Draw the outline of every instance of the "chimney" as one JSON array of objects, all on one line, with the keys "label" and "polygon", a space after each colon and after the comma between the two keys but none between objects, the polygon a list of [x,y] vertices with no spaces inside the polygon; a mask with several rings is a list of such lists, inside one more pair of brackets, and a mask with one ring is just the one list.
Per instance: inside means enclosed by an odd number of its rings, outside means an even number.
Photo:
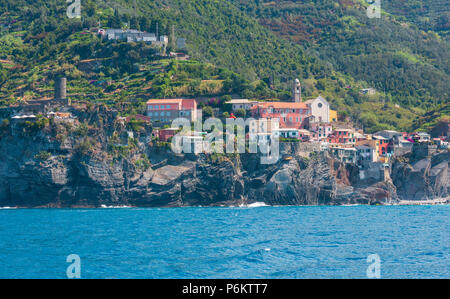
[{"label": "chimney", "polygon": [[67,79],[63,77],[61,78],[57,78],[55,81],[55,92],[54,99],[57,100],[62,100],[66,99],[67,93],[66,94],[67,87],[66,89]]}]

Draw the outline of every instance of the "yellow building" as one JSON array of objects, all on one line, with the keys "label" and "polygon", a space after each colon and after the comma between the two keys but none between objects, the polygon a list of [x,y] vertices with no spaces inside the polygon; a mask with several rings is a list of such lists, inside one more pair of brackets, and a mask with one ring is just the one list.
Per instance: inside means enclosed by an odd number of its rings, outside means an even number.
[{"label": "yellow building", "polygon": [[333,110],[330,109],[329,112],[329,118],[330,116],[329,122],[336,122],[338,119],[337,111]]}]

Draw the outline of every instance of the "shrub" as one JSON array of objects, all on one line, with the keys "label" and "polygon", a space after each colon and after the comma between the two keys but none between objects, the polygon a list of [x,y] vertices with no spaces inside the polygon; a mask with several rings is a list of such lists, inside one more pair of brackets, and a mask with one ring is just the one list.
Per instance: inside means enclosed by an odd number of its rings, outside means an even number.
[{"label": "shrub", "polygon": [[50,153],[46,151],[43,151],[39,152],[39,153],[35,155],[35,158],[39,160],[44,161],[48,160],[51,156],[51,153]]}]

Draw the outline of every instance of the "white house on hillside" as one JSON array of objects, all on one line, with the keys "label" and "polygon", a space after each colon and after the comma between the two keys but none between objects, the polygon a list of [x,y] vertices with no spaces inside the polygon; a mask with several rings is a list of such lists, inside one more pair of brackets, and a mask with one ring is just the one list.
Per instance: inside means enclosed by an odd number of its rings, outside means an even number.
[{"label": "white house on hillside", "polygon": [[322,122],[329,122],[330,116],[330,108],[329,104],[323,97],[319,96],[318,98],[309,100],[305,102],[310,108],[311,114],[315,119],[315,121]]}]

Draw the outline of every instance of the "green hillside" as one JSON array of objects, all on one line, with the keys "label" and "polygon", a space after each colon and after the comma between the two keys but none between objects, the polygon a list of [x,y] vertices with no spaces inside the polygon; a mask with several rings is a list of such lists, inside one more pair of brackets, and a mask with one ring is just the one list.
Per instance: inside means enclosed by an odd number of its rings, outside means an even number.
[{"label": "green hillside", "polygon": [[[330,0],[306,1],[267,1],[253,0],[247,1],[233,0],[234,3],[249,14],[257,18],[260,23],[278,35],[308,49],[307,53],[318,57],[331,64],[331,68],[350,76],[382,91],[386,90],[390,99],[395,102],[407,107],[421,107],[426,110],[430,105],[435,105],[449,100],[450,62],[450,44],[442,39],[434,32],[427,33],[404,21],[406,17],[400,17],[384,12],[381,19],[369,19],[366,14],[367,5],[365,1],[351,0],[334,1]],[[404,6],[405,11],[410,6]]]},{"label": "green hillside", "polygon": [[[50,96],[54,77],[63,74],[69,78],[69,93],[76,100],[103,102],[118,107],[137,107],[150,97],[195,96],[219,97],[234,94],[249,98],[267,99],[272,98],[289,99],[291,81],[297,76],[302,81],[304,97],[308,98],[321,94],[329,100],[333,108],[339,110],[341,117],[349,116],[370,131],[386,128],[409,129],[416,118],[448,100],[449,45],[434,32],[426,33],[394,15],[385,13],[380,20],[367,19],[362,1],[282,1],[198,0],[136,0],[137,6],[135,15],[132,0],[102,1],[82,0],[82,20],[66,18],[66,1],[20,0],[0,0],[0,105],[7,105],[37,97]],[[113,28],[128,25],[132,28],[169,35],[174,32],[176,36],[187,38],[187,52],[194,59],[190,62],[175,62],[162,56],[161,50],[141,43],[109,43],[88,32],[90,28],[97,27],[99,20],[102,27]],[[362,95],[358,89],[374,86],[379,92],[373,96]]]}]

